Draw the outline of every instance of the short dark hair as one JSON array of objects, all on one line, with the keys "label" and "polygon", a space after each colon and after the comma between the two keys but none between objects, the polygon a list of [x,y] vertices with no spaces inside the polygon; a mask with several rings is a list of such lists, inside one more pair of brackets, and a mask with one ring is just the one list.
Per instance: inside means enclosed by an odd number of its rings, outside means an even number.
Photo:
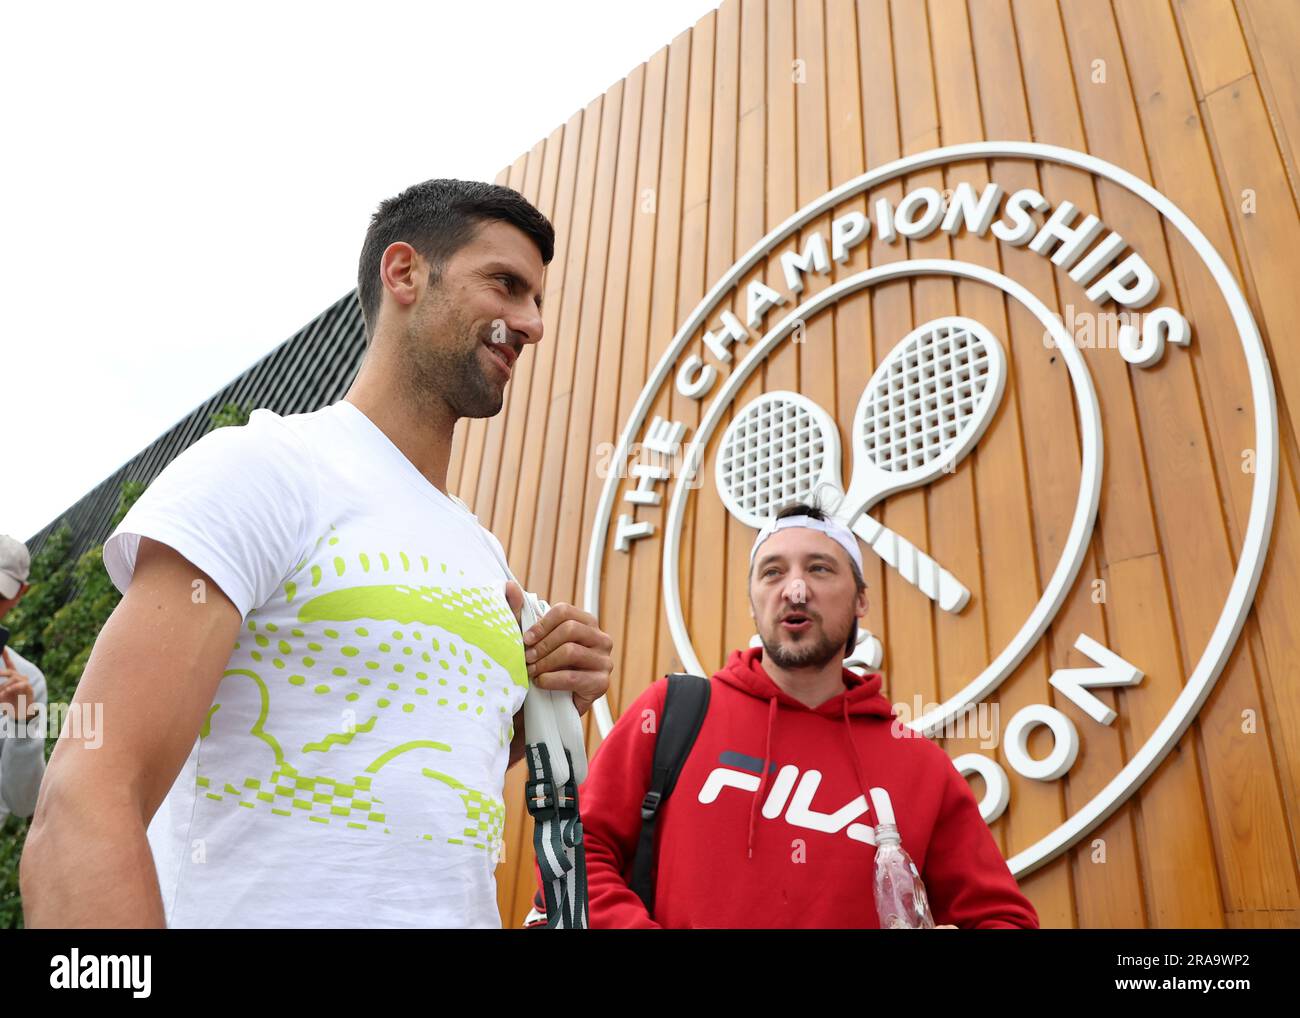
[{"label": "short dark hair", "polygon": [[[819,521],[826,521],[831,515],[816,501],[809,503],[794,503],[786,505],[775,514],[774,519],[779,520],[791,517],[806,517]],[[861,593],[867,589],[867,585],[857,564],[850,555],[849,561],[858,593]]]},{"label": "short dark hair", "polygon": [[381,203],[371,218],[359,260],[358,295],[364,319],[367,342],[372,338],[381,300],[380,262],[384,251],[394,242],[405,241],[431,264],[430,285],[436,285],[445,261],[474,238],[480,224],[491,219],[514,225],[533,240],[541,255],[543,265],[549,264],[554,254],[554,229],[550,221],[518,192],[502,185],[451,179],[432,179],[412,186]]}]

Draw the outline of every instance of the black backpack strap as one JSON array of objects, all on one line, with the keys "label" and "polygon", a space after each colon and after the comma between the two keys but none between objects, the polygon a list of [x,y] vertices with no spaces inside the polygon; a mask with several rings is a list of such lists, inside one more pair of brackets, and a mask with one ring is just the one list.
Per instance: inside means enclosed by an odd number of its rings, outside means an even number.
[{"label": "black backpack strap", "polygon": [[711,687],[708,679],[692,675],[674,674],[668,676],[668,684],[656,739],[650,785],[641,806],[642,824],[634,862],[630,887],[641,899],[649,912],[653,914],[654,892],[655,834],[659,810],[664,800],[670,795],[702,725],[709,705]]}]

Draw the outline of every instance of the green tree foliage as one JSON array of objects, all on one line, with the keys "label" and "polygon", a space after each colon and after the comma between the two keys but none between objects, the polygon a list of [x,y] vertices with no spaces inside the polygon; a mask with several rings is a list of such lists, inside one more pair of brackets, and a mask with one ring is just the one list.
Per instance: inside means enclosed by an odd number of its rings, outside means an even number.
[{"label": "green tree foliage", "polygon": [[44,655],[43,632],[55,613],[65,602],[70,591],[74,563],[71,557],[73,534],[65,519],[48,537],[32,560],[30,574],[30,589],[20,602],[6,617],[3,624],[12,632],[11,644],[25,657],[33,661],[40,661]]},{"label": "green tree foliage", "polygon": [[242,405],[235,402],[228,402],[210,416],[208,432],[227,426],[241,426],[247,424],[251,413],[251,404],[246,403]]},{"label": "green tree foliage", "polygon": [[[103,545],[96,545],[81,556],[74,567],[72,583],[78,594],[56,612],[42,634],[44,653],[39,663],[46,677],[50,702],[70,702],[99,632],[121,598],[103,566]],[[144,483],[128,481],[123,484],[111,524],[114,528],[144,491]]]},{"label": "green tree foliage", "polygon": [[40,663],[46,677],[50,701],[68,702],[74,693],[99,631],[120,600],[120,596],[103,567],[103,548],[100,544],[80,556],[74,571],[74,582],[79,588],[78,595],[57,611],[44,633],[45,653]]},{"label": "green tree foliage", "polygon": [[28,827],[27,819],[9,816],[0,825],[0,929],[18,929],[23,927],[21,899],[18,876],[19,872],[19,862]]},{"label": "green tree foliage", "polygon": [[119,503],[110,523],[111,528],[116,528],[130,509],[144,492],[147,486],[143,481],[124,481],[119,494]]}]

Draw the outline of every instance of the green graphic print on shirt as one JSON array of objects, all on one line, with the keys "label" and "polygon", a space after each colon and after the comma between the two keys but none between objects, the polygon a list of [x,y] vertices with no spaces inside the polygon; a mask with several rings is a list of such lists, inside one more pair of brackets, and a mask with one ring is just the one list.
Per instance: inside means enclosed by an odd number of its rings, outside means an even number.
[{"label": "green graphic print on shirt", "polygon": [[[496,718],[496,745],[507,745],[513,734],[513,710],[528,682],[519,626],[499,590],[450,584],[447,565],[404,552],[335,554],[338,537],[325,534],[273,600],[250,612],[221,685],[227,690],[244,678],[255,687],[252,726],[221,733],[227,745],[252,736],[274,755],[272,771],[227,781],[204,773],[204,747],[221,721],[222,695],[214,703],[200,733],[198,792],[208,799],[327,825],[403,834],[409,830],[400,817],[391,817],[371,786],[386,765],[411,750],[454,751],[449,741],[424,738],[385,743],[383,733],[388,712],[428,717],[431,710],[462,715],[459,725],[483,725]],[[464,828],[447,842],[497,852],[502,845],[505,803],[440,768],[420,767],[421,775],[452,790],[464,804]],[[343,775],[327,776],[318,760],[365,744],[367,762]],[[272,719],[272,703],[279,718],[291,711],[302,745],[288,745]],[[319,718],[334,728],[302,741],[302,718]],[[371,580],[312,595],[326,581],[347,582]],[[436,834],[416,829],[414,836],[432,842]]]}]

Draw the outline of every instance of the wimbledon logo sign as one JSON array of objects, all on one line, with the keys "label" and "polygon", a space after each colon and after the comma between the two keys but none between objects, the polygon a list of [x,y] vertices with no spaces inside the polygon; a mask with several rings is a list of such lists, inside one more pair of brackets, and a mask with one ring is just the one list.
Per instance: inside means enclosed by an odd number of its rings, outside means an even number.
[{"label": "wimbledon logo sign", "polygon": [[[1081,469],[1056,563],[1045,563],[1040,597],[1010,640],[982,668],[961,676],[958,690],[908,724],[932,737],[977,705],[992,701],[1040,643],[1078,582],[1097,519],[1104,477],[1102,412],[1078,331],[1030,290],[997,270],[966,261],[931,258],[892,261],[849,274],[836,272],[870,236],[887,245],[939,235],[984,237],[1049,258],[1100,308],[1114,303],[1124,314],[1109,352],[1137,369],[1155,368],[1166,357],[1185,356],[1193,337],[1189,323],[1176,307],[1154,304],[1162,284],[1143,256],[1097,217],[1026,187],[1008,194],[996,181],[978,187],[959,180],[949,194],[919,186],[895,202],[872,192],[911,173],[973,160],[1022,159],[1076,168],[1112,182],[1150,205],[1205,264],[1235,325],[1236,336],[1213,336],[1212,342],[1240,341],[1252,393],[1255,437],[1250,510],[1236,568],[1221,614],[1190,673],[1158,707],[1164,716],[1109,780],[1057,827],[1007,860],[1018,877],[1052,860],[1108,818],[1150,776],[1191,724],[1224,667],[1253,601],[1271,531],[1278,475],[1278,433],[1273,382],[1259,332],[1231,272],[1198,228],[1165,197],[1129,172],[1081,152],[1028,142],[982,142],[931,150],[871,170],[807,205],[763,238],[718,281],[687,319],[656,366],[621,433],[601,495],[586,562],[585,609],[600,614],[602,569],[609,555],[633,555],[648,537],[662,540],[662,602],[673,644],[684,669],[705,675],[683,610],[679,556],[686,507],[710,480],[731,519],[755,530],[784,502],[817,497],[849,525],[884,564],[946,614],[966,612],[972,597],[961,577],[867,513],[890,496],[954,473],[998,418],[1014,363],[1004,326],[958,314],[929,319],[901,337],[876,337],[878,363],[856,402],[845,450],[832,414],[804,393],[773,389],[738,406],[741,388],[782,344],[803,342],[806,325],[844,298],[902,280],[930,278],[986,287],[1034,317],[1065,365],[1073,398],[1074,427],[1059,431],[1062,444],[1076,438]],[[985,753],[967,752],[953,761],[960,772],[983,779],[982,816],[992,824],[1010,805],[1009,767],[1026,780],[1049,783],[1066,777],[1078,758],[1082,734],[1072,717],[1046,702],[1019,708],[1000,733],[1004,763]],[[1139,695],[1149,661],[1129,661],[1087,632],[1055,633],[1094,664],[1053,671],[1049,684],[1097,731],[1114,725],[1118,714],[1090,690],[1123,687]],[[699,426],[650,414],[670,384],[677,399],[699,401]],[[865,632],[849,663],[880,668],[883,645]],[[1041,727],[1053,746],[1044,758],[1029,754],[1030,737]],[[990,603],[1007,594],[993,572],[982,595]],[[605,701],[596,706],[602,734],[613,724]],[[805,230],[825,216],[828,231]],[[819,275],[828,285],[807,287]]]}]

